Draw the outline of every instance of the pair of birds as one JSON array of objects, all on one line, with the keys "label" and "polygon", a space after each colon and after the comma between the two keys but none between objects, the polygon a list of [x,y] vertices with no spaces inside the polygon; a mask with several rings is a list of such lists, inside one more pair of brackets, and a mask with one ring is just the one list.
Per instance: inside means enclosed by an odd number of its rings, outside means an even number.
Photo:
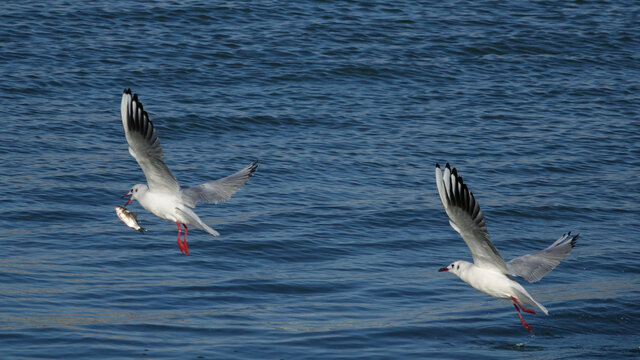
[{"label": "pair of birds", "polygon": [[[451,272],[476,289],[491,296],[505,299],[513,303],[523,326],[531,333],[531,328],[522,317],[521,311],[535,314],[535,310],[526,308],[522,305],[533,305],[547,315],[547,309],[539,303],[516,281],[511,280],[509,276],[521,277],[530,282],[537,282],[564,259],[575,245],[578,235],[565,234],[544,250],[517,257],[506,263],[490,240],[483,214],[477,202],[455,169],[451,169],[448,162],[443,170],[436,164],[435,174],[438,193],[452,226],[461,236],[471,251],[473,263],[460,260],[438,270]],[[188,225],[194,226],[216,237],[219,233],[203,222],[193,210],[197,203],[216,203],[228,199],[243,186],[257,169],[257,161],[229,176],[183,190],[162,159],[162,150],[154,127],[136,94],[132,95],[131,90],[127,88],[123,94],[121,105],[122,122],[130,153],[137,161],[144,173],[148,184],[135,184],[124,197],[130,197],[125,206],[135,199],[146,210],[163,219],[175,222],[178,228],[178,246],[183,254],[188,255],[187,236]],[[181,242],[181,224],[184,228],[184,240]]]}]

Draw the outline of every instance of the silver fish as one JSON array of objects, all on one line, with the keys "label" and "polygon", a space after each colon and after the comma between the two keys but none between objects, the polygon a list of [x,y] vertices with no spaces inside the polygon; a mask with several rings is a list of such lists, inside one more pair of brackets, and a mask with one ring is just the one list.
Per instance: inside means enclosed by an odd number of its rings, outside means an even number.
[{"label": "silver fish", "polygon": [[143,234],[147,229],[141,227],[138,222],[135,214],[127,209],[121,206],[115,205],[115,211],[117,215],[123,223],[129,227],[138,231]]}]

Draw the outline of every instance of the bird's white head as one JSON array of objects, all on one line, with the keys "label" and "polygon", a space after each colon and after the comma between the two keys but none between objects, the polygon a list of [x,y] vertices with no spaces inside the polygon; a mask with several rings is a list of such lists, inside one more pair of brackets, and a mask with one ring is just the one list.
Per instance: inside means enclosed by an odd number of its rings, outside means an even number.
[{"label": "bird's white head", "polygon": [[439,272],[447,271],[452,273],[458,276],[460,276],[460,272],[465,270],[470,264],[470,263],[466,261],[458,260],[459,261],[455,261],[446,267],[441,268],[440,267]]},{"label": "bird's white head", "polygon": [[148,186],[145,184],[137,184],[133,186],[132,187],[128,193],[122,196],[122,198],[130,197],[126,204],[123,206],[125,207],[130,204],[132,200],[137,200],[141,195],[147,191],[148,191]]}]

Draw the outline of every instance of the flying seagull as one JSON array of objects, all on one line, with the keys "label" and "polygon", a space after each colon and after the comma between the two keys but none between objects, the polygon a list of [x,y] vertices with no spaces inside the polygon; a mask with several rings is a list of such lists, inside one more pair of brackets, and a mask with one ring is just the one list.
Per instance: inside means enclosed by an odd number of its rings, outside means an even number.
[{"label": "flying seagull", "polygon": [[579,235],[565,234],[548,247],[541,251],[517,257],[506,263],[490,239],[483,214],[478,203],[455,168],[452,171],[448,162],[443,172],[437,163],[435,173],[437,187],[440,199],[450,220],[450,225],[461,235],[471,252],[473,263],[461,260],[455,261],[448,266],[438,270],[451,272],[476,289],[488,295],[509,300],[514,304],[521,322],[528,331],[532,332],[531,327],[524,320],[520,311],[535,314],[535,310],[526,308],[522,305],[533,305],[548,316],[548,310],[530,295],[524,287],[508,277],[513,276],[521,277],[529,282],[536,282],[553,269],[566,257],[575,245]]},{"label": "flying seagull", "polygon": [[[237,172],[229,176],[193,187],[182,189],[176,179],[163,161],[160,143],[154,127],[136,93],[132,97],[131,89],[126,89],[123,93],[121,104],[121,113],[122,123],[129,148],[129,152],[139,164],[147,180],[147,184],[135,184],[124,197],[130,197],[125,207],[133,200],[137,200],[143,208],[159,217],[176,223],[178,230],[177,243],[182,253],[188,256],[189,252],[187,244],[187,225],[194,226],[214,236],[219,236],[218,232],[203,222],[193,210],[197,203],[216,203],[229,199],[241,186],[245,184],[257,168],[257,161]],[[181,225],[184,226],[184,241],[181,242]]]}]

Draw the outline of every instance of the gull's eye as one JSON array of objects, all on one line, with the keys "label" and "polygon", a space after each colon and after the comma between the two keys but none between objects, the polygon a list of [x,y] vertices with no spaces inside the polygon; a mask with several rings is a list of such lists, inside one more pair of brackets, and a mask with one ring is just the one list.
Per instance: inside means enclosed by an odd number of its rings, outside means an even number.
[{"label": "gull's eye", "polygon": [[134,191],[133,187],[130,191],[130,192],[134,192]]}]

